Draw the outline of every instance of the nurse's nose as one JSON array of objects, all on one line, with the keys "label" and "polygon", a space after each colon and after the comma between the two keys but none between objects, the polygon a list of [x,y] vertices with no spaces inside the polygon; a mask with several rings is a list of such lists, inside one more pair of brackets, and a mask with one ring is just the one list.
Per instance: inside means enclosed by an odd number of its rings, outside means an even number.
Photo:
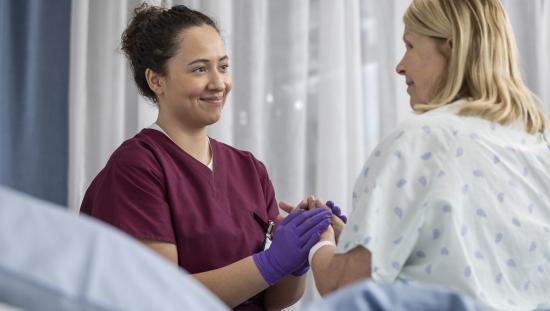
[{"label": "nurse's nose", "polygon": [[209,78],[208,88],[209,90],[222,91],[225,89],[224,74],[216,71],[212,71]]}]

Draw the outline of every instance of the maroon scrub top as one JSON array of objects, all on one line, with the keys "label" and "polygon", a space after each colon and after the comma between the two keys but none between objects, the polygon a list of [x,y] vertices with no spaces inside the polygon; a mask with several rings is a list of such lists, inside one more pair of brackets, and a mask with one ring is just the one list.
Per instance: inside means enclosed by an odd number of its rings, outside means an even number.
[{"label": "maroon scrub top", "polygon": [[[267,173],[265,166],[250,153],[236,149],[211,138],[210,142],[213,156],[213,171],[182,150],[164,134],[154,129],[144,129],[134,137],[124,142],[113,154],[105,167],[92,182],[86,193],[81,206],[81,212],[105,221],[138,239],[166,242],[176,244],[178,251],[179,265],[192,274],[212,270],[228,265],[262,250],[268,220],[276,220],[278,209],[273,187]],[[263,293],[235,308],[241,310],[263,310]]]}]

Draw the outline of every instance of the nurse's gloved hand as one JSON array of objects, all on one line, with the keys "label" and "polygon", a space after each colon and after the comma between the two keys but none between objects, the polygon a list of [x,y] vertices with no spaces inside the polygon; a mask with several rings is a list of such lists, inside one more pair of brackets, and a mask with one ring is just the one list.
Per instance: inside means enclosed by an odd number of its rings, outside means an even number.
[{"label": "nurse's gloved hand", "polygon": [[330,208],[332,212],[333,216],[332,217],[332,226],[334,230],[334,234],[335,242],[338,242],[339,238],[340,235],[344,228],[347,221],[347,217],[343,214],[342,215],[341,209],[337,206],[331,201],[330,200],[326,202],[326,206]]},{"label": "nurse's gloved hand", "polygon": [[299,277],[303,275],[308,272],[310,267],[309,263],[310,262],[306,259],[300,266],[299,268],[291,273],[294,276]]},{"label": "nurse's gloved hand", "polygon": [[347,216],[343,214],[342,213],[340,208],[333,203],[334,202],[330,200],[326,202],[326,206],[327,206],[331,209],[332,213],[340,219],[344,224],[347,223]]},{"label": "nurse's gloved hand", "polygon": [[283,277],[300,269],[306,260],[310,249],[319,239],[321,234],[327,229],[330,223],[331,213],[328,209],[315,209],[310,211],[299,210],[291,213],[278,225],[272,242],[270,248],[266,250],[253,255],[253,259],[260,272],[268,284],[272,285],[278,282]]},{"label": "nurse's gloved hand", "polygon": [[[294,206],[289,203],[284,201],[280,201],[279,204],[279,208],[290,214],[294,211],[296,211],[301,208],[300,205],[296,206]],[[309,271],[309,267],[310,267],[308,260],[305,260],[301,266],[298,269],[291,273],[294,276],[298,277],[303,275]],[[285,220],[283,219],[285,218],[280,215],[278,216],[280,221]],[[304,204],[305,200],[304,200],[300,203]]]}]

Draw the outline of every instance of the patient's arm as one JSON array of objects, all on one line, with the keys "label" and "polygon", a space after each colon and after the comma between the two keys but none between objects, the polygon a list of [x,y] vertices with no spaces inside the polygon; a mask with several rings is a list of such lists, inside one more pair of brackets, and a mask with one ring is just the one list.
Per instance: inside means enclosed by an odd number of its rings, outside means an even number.
[{"label": "patient's arm", "polygon": [[330,245],[321,247],[313,256],[311,265],[315,281],[317,288],[322,296],[326,295],[344,286],[362,279],[371,277],[371,254],[369,250],[361,246],[356,247],[344,254],[335,254],[335,246]]}]

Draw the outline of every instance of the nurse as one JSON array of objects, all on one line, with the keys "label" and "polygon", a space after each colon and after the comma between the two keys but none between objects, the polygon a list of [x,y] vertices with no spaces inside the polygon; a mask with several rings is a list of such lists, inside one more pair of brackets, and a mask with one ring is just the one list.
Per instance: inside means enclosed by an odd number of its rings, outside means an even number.
[{"label": "nurse", "polygon": [[158,117],[155,123],[124,143],[113,153],[106,166],[91,183],[82,202],[81,212],[102,220],[124,231],[192,274],[230,307],[240,310],[280,309],[291,305],[301,297],[305,282],[303,275],[308,269],[307,253],[330,223],[331,212],[325,209],[293,212],[278,225],[270,249],[264,250],[278,214],[274,190],[264,165],[249,152],[239,150],[208,137],[206,128],[219,120],[227,96],[231,89],[228,57],[217,26],[208,16],[183,6],[164,9],[143,4],[139,7],[122,36],[122,48],[131,65],[135,81],[141,93],[159,107]]}]

